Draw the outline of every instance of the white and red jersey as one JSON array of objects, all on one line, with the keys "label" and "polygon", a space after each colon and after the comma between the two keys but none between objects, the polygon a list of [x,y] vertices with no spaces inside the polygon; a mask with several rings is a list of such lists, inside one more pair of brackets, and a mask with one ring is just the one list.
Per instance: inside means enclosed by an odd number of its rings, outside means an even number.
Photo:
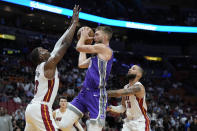
[{"label": "white and red jersey", "polygon": [[[133,95],[127,96],[125,97],[126,111],[127,118],[133,120],[140,118],[144,119],[146,123],[147,127],[145,128],[149,128],[148,126],[150,123],[150,121],[147,114],[147,107],[145,98],[146,94],[145,94],[143,98],[138,98],[137,96]],[[128,84],[123,88],[131,88],[133,87],[128,85],[130,84]],[[143,85],[139,82],[136,82],[134,85],[138,84]]]},{"label": "white and red jersey", "polygon": [[[61,112],[60,109],[61,108],[55,110],[55,118],[54,118],[57,126],[61,125],[59,124],[63,116],[66,112],[65,110],[65,112]],[[78,121],[74,123],[71,129],[71,131],[77,131],[76,128],[80,131],[84,131],[80,123]],[[63,129],[63,131],[64,131],[64,130]]]},{"label": "white and red jersey", "polygon": [[55,112],[55,118],[54,118],[57,125],[59,126],[59,122],[61,121],[62,117],[65,112],[61,112],[60,109],[56,109]]},{"label": "white and red jersey", "polygon": [[36,102],[37,103],[47,103],[51,108],[54,101],[57,94],[57,93],[59,86],[59,80],[57,68],[56,69],[54,78],[50,80],[51,79],[47,79],[44,75],[44,66],[45,62],[42,62],[41,64],[37,66],[36,70],[35,81],[34,98],[33,97],[32,103]]}]

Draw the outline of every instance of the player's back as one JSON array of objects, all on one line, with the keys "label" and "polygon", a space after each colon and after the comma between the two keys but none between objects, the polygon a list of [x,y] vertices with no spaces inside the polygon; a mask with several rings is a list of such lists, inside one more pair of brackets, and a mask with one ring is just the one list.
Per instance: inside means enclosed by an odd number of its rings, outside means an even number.
[{"label": "player's back", "polygon": [[87,70],[85,80],[83,84],[83,87],[88,88],[96,89],[103,88],[106,86],[106,82],[108,78],[111,71],[113,60],[113,53],[111,57],[108,61],[105,61],[101,59],[97,56],[92,57],[90,63],[90,64]]},{"label": "player's back", "polygon": [[[147,113],[147,107],[145,98],[145,94],[143,98],[138,98],[138,97],[134,95],[129,95],[131,96],[126,96],[125,102],[126,106],[126,114],[129,119],[136,119],[141,117],[145,117],[143,118],[148,119],[148,117],[146,113]],[[137,82],[133,85],[140,84],[142,83],[139,82]],[[129,88],[129,84],[124,87],[125,88]]]},{"label": "player's back", "polygon": [[59,80],[58,73],[57,69],[56,69],[54,78],[50,80],[45,77],[44,74],[44,66],[45,62],[41,63],[41,64],[37,66],[36,70],[35,81],[34,98],[33,97],[32,103],[37,102],[41,102],[48,103],[50,107],[51,105],[52,107],[52,105],[57,94],[58,89],[59,85]]}]

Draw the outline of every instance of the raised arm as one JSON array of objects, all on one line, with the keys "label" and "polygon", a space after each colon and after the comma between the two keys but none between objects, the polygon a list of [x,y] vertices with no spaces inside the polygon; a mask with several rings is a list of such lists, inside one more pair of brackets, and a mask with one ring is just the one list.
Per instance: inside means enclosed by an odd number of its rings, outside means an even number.
[{"label": "raised arm", "polygon": [[50,58],[48,60],[45,64],[44,67],[45,73],[45,77],[50,78],[48,79],[53,78],[55,72],[56,66],[60,60],[61,60],[68,48],[71,44],[76,28],[77,24],[78,24],[79,14],[80,11],[79,6],[75,6],[73,10],[72,22],[70,26],[58,41],[55,46],[55,48],[51,54]]},{"label": "raised arm", "polygon": [[145,91],[143,85],[139,84],[137,84],[129,88],[116,90],[111,90],[107,91],[108,97],[115,97],[126,96],[133,95],[137,95],[141,93],[144,93]]},{"label": "raised arm", "polygon": [[89,45],[85,45],[84,43],[85,41],[86,40],[82,38],[84,37],[81,37],[77,44],[76,50],[79,52],[89,53],[92,54],[96,53],[100,53],[104,52],[104,49],[105,51],[107,47],[105,45],[101,44]]},{"label": "raised arm", "polygon": [[76,47],[76,50],[80,52],[91,53],[101,53],[106,51],[104,50],[108,50],[106,46],[103,44],[87,45],[86,46],[85,41],[89,39],[93,39],[93,37],[89,37],[89,30],[91,30],[87,27],[83,28],[81,31],[81,35]]}]

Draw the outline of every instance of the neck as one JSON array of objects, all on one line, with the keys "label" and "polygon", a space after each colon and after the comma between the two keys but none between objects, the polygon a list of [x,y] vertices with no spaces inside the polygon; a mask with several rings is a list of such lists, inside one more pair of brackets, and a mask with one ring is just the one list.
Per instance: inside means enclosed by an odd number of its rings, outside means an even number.
[{"label": "neck", "polygon": [[66,108],[60,107],[60,112],[65,112],[66,110]]},{"label": "neck", "polygon": [[109,46],[109,41],[103,41],[103,44],[107,46]]},{"label": "neck", "polygon": [[138,80],[139,79],[135,79],[133,80],[129,80],[129,85],[131,86],[135,84]]}]

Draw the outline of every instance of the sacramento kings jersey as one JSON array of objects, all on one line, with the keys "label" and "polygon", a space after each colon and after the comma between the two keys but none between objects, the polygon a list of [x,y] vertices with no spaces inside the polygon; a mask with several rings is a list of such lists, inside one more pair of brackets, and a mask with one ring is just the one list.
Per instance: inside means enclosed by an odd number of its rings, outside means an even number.
[{"label": "sacramento kings jersey", "polygon": [[111,71],[113,60],[113,53],[112,56],[108,61],[105,61],[101,59],[97,56],[92,57],[90,63],[90,64],[87,70],[85,80],[83,84],[83,87],[91,89],[97,89],[106,87],[106,82],[108,78]]}]

